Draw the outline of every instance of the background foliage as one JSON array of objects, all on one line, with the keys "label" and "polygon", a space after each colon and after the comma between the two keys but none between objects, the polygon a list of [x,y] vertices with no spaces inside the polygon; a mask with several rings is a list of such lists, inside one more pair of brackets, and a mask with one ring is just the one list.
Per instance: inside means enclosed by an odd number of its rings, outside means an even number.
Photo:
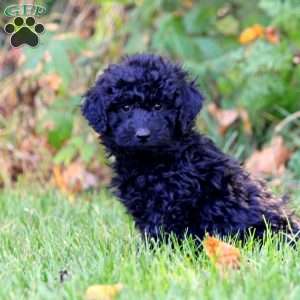
[{"label": "background foliage", "polygon": [[[206,98],[206,105],[197,123],[198,129],[212,137],[215,142],[227,152],[246,162],[249,171],[271,178],[274,185],[284,185],[290,189],[299,190],[300,168],[300,89],[300,2],[296,0],[261,0],[255,1],[193,0],[99,1],[71,0],[67,1],[35,1],[48,7],[49,14],[38,20],[46,25],[46,31],[40,38],[40,45],[36,48],[11,48],[8,37],[3,30],[0,34],[1,49],[0,54],[0,78],[1,82],[0,97],[0,186],[10,186],[19,180],[50,181],[72,197],[76,193],[89,188],[107,185],[111,174],[105,163],[106,159],[103,150],[98,144],[96,135],[90,130],[80,116],[79,107],[82,95],[93,82],[97,73],[110,63],[118,61],[122,55],[140,52],[151,52],[168,56],[184,65],[197,80]],[[10,20],[2,15],[0,28]],[[9,1],[3,1],[0,5],[2,11]]]}]

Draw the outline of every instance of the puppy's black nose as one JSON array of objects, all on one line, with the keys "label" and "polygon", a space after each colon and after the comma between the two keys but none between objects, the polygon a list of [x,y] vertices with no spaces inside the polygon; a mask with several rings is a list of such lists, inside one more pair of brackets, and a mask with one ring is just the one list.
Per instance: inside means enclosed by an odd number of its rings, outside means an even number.
[{"label": "puppy's black nose", "polygon": [[150,136],[150,130],[146,128],[139,128],[138,130],[137,128],[136,134],[135,134],[139,141],[144,142],[148,141],[147,140]]}]

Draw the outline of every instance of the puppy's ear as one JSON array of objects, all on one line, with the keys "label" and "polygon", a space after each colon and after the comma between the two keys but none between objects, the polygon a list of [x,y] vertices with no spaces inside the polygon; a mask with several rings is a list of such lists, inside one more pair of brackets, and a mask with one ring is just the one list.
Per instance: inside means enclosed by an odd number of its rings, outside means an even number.
[{"label": "puppy's ear", "polygon": [[183,91],[181,102],[181,105],[179,113],[178,121],[179,121],[182,133],[186,133],[190,130],[194,123],[195,118],[199,111],[201,110],[204,98],[195,86],[194,83],[192,83],[186,87]]},{"label": "puppy's ear", "polygon": [[107,128],[107,116],[106,107],[104,103],[104,99],[101,97],[101,93],[97,90],[98,88],[96,84],[95,86],[90,89],[85,95],[84,97],[84,101],[81,107],[81,110],[82,114],[87,120],[89,124],[97,133],[101,134],[105,132]]}]

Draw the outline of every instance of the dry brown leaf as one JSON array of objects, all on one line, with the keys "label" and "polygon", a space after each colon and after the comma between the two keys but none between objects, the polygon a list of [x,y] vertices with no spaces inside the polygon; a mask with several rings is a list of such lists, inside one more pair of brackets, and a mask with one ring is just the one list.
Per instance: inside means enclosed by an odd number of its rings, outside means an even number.
[{"label": "dry brown leaf", "polygon": [[186,0],[182,1],[182,6],[186,9],[191,9],[192,8],[194,3],[193,0]]},{"label": "dry brown leaf", "polygon": [[42,88],[52,89],[50,90],[56,91],[58,90],[62,82],[62,80],[60,76],[56,74],[48,74],[44,76],[39,80],[39,83]]},{"label": "dry brown leaf", "polygon": [[285,169],[285,164],[290,157],[291,152],[284,144],[283,138],[279,136],[272,139],[271,145],[270,145],[259,151],[255,151],[247,161],[246,160],[245,166],[248,171],[252,174],[258,176],[269,175],[278,176],[282,175]]},{"label": "dry brown leaf", "polygon": [[257,39],[264,36],[265,30],[261,25],[257,24],[254,25],[243,30],[239,37],[239,42],[243,45],[249,44],[256,40]]},{"label": "dry brown leaf", "polygon": [[237,109],[238,110],[232,109],[222,109],[218,107],[215,103],[210,103],[208,106],[208,112],[215,118],[219,125],[219,130],[221,134],[225,134],[226,132],[233,123],[239,119],[241,119],[243,123],[243,127],[246,133],[249,134],[252,132],[250,120],[247,111],[241,108]]},{"label": "dry brown leaf", "polygon": [[117,283],[119,284],[111,285],[94,285],[89,287],[86,291],[85,296],[85,300],[112,300],[116,298],[116,297],[120,292],[123,288],[123,284]]},{"label": "dry brown leaf", "polygon": [[221,275],[226,274],[226,271],[230,269],[240,269],[240,263],[241,257],[239,249],[233,246],[219,240],[213,237],[208,236],[203,242],[204,249],[207,255],[213,263],[221,273]]},{"label": "dry brown leaf", "polygon": [[249,135],[253,134],[252,133],[252,125],[250,121],[250,119],[248,113],[245,109],[239,109],[239,115],[242,121],[243,125],[244,132]]},{"label": "dry brown leaf", "polygon": [[214,103],[212,103],[208,105],[208,110],[211,115],[216,119],[220,127],[219,126],[220,133],[224,134],[231,125],[238,119],[239,115],[238,111],[232,109],[228,110],[223,110],[217,107],[218,106]]},{"label": "dry brown leaf", "polygon": [[8,157],[7,153],[0,151],[0,166],[1,164],[0,173],[0,188],[2,188],[4,186],[8,187],[11,183],[11,170],[12,168],[11,161]]},{"label": "dry brown leaf", "polygon": [[31,153],[32,154],[36,153],[38,148],[47,148],[48,146],[47,141],[45,137],[32,134],[31,135],[27,135],[26,139],[24,139],[20,142],[19,147],[19,149],[23,152]]}]

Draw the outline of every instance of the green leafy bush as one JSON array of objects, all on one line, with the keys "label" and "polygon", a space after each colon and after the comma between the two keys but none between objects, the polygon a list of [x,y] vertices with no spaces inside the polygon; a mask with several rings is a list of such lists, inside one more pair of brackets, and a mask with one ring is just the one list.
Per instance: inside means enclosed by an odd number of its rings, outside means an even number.
[{"label": "green leafy bush", "polygon": [[[145,1],[141,6],[134,10],[128,25],[129,38],[125,50],[130,53],[138,51],[152,51],[170,56],[182,62],[196,76],[209,101],[214,101],[224,108],[233,108],[242,107],[246,109],[250,117],[254,134],[252,138],[253,144],[261,144],[266,141],[270,127],[283,118],[282,109],[289,113],[300,109],[300,73],[299,66],[293,65],[293,57],[299,51],[300,43],[299,29],[300,25],[300,2],[291,0],[284,1],[276,0],[265,0],[248,3],[244,1],[216,1],[208,1],[194,2],[188,7],[184,6],[188,1],[178,2],[168,5],[169,1]],[[240,45],[239,36],[242,30],[255,24],[259,23],[265,28],[269,26],[275,28],[280,33],[280,42],[272,43],[265,39],[258,39],[246,45]],[[135,26],[138,21],[140,26]],[[216,141],[221,138],[216,136]]]},{"label": "green leafy bush", "polygon": [[[6,80],[8,85],[20,75],[25,78],[17,88],[23,90],[25,85],[38,84],[29,91],[36,110],[32,112],[36,124],[32,134],[46,137],[54,163],[60,165],[68,165],[76,159],[88,166],[95,161],[105,162],[104,150],[98,147],[95,135],[87,127],[80,116],[79,107],[82,96],[95,79],[96,74],[109,63],[117,61],[122,55],[140,52],[150,52],[168,56],[180,62],[196,78],[206,98],[206,105],[197,122],[198,128],[211,136],[224,151],[229,152],[242,159],[249,157],[253,151],[266,145],[274,134],[274,127],[291,114],[300,110],[300,2],[296,0],[258,0],[254,1],[196,0],[173,1],[167,0],[139,1],[81,1],[48,1],[50,14],[43,19],[43,23],[52,25],[55,29],[45,30],[38,48],[25,47],[21,49],[24,60]],[[279,133],[283,135],[290,149],[295,152],[288,168],[297,175],[299,147],[299,122],[293,121],[289,126],[285,126]],[[224,130],[209,109],[211,102],[220,110],[231,110],[244,113],[249,117],[247,127],[240,117]],[[39,86],[39,82],[46,76],[56,76],[59,80],[55,89],[47,90],[47,85]],[[13,113],[12,121],[21,123],[22,104]],[[4,121],[2,126],[10,128],[9,122]],[[14,147],[18,148],[18,138],[14,142]],[[0,62],[0,78],[3,76]],[[11,138],[5,141],[11,146]],[[255,28],[261,31],[255,34]],[[8,101],[1,95],[3,101]]]}]

